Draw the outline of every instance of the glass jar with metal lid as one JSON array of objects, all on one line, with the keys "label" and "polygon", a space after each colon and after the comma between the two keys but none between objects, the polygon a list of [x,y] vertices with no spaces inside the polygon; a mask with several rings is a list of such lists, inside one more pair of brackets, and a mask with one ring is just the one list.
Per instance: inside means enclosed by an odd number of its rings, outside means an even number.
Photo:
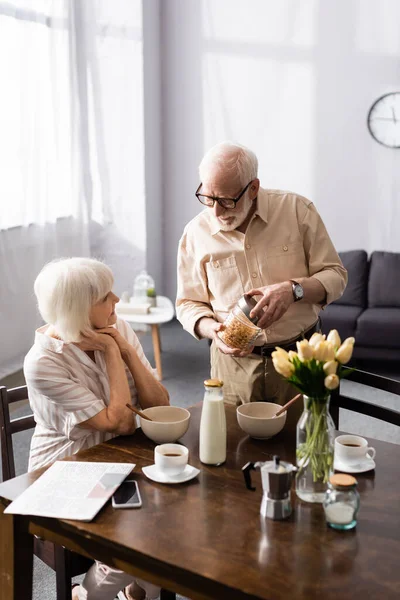
[{"label": "glass jar with metal lid", "polygon": [[360,501],[359,494],[356,488],[357,484],[357,480],[352,476],[340,473],[331,476],[328,483],[328,487],[323,504],[326,519],[329,526],[335,529],[342,530],[346,530],[353,529],[357,523],[356,519],[359,508]]},{"label": "glass jar with metal lid", "polygon": [[224,329],[218,333],[221,340],[228,346],[232,348],[237,348],[241,350],[246,350],[253,345],[258,336],[262,330],[256,325],[258,317],[250,318],[250,313],[257,303],[252,297],[245,294],[239,298],[237,303],[223,323]]}]

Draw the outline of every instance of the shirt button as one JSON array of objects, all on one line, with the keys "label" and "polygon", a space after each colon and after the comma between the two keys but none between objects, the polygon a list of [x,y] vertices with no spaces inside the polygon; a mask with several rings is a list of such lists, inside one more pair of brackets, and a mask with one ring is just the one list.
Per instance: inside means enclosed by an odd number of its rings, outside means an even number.
[{"label": "shirt button", "polygon": [[251,247],[251,245],[250,244],[246,244],[246,249],[250,249]]},{"label": "shirt button", "polygon": [[255,272],[253,272],[252,275],[253,278],[257,278],[257,273]]},{"label": "shirt button", "polygon": [[283,246],[283,250],[286,251],[288,250],[288,248],[285,244],[285,246]]},{"label": "shirt button", "polygon": [[270,334],[271,332],[270,328],[269,330],[268,328],[266,331],[267,334]]},{"label": "shirt button", "polygon": [[214,262],[214,266],[215,268],[219,268],[219,263],[218,262]]}]

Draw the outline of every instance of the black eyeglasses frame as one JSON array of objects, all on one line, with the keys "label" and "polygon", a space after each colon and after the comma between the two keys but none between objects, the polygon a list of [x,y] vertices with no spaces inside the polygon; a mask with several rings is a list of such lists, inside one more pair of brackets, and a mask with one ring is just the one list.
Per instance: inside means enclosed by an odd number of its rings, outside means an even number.
[{"label": "black eyeglasses frame", "polygon": [[[201,182],[195,193],[195,195],[199,202],[205,206],[212,208],[215,204],[216,201],[222,208],[227,209],[235,209],[237,204],[243,196],[249,187],[253,180],[251,180],[241,192],[237,198],[222,198],[200,194],[199,191],[202,185]],[[212,201],[212,204],[209,204],[201,200],[200,197],[207,198]],[[224,205],[223,202],[230,204],[231,205]]]}]

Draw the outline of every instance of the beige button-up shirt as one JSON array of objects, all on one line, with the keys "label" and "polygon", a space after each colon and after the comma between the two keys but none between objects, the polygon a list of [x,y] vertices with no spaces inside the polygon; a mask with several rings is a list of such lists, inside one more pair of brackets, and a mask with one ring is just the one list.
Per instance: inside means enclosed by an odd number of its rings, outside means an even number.
[{"label": "beige button-up shirt", "polygon": [[[228,232],[221,231],[211,209],[206,209],[188,223],[179,244],[178,255],[178,289],[176,305],[177,317],[187,331],[196,337],[194,330],[197,321],[203,317],[213,317],[222,323],[242,294],[251,289],[302,277],[312,277],[319,280],[326,291],[326,305],[341,297],[347,282],[347,274],[319,215],[312,202],[294,193],[260,188],[257,201],[257,208],[244,234],[236,230]],[[276,322],[269,326],[257,340],[257,345],[267,344],[289,340],[312,326],[317,319],[321,306],[301,301],[291,305],[286,313]]]}]

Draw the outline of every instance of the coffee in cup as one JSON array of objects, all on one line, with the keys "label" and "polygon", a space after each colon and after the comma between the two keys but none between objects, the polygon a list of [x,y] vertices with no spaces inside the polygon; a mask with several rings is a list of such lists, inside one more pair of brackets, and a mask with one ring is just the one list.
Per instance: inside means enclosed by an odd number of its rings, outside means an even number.
[{"label": "coffee in cup", "polygon": [[340,462],[351,465],[353,463],[361,462],[367,459],[374,459],[376,452],[373,447],[369,447],[366,439],[360,436],[354,435],[341,435],[335,438],[335,458]]},{"label": "coffee in cup", "polygon": [[172,476],[181,474],[187,465],[189,452],[185,446],[178,444],[167,443],[155,447],[154,454],[154,461],[158,470],[166,475],[170,475]]}]

